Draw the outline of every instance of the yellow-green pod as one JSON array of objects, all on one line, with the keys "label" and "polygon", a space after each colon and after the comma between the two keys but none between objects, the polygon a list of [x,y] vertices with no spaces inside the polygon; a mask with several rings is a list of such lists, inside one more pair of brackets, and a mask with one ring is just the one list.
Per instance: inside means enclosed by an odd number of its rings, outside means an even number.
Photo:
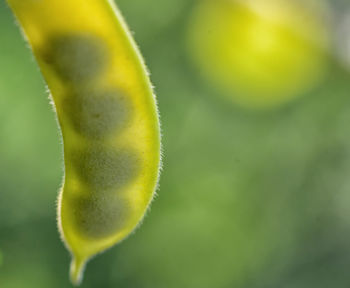
[{"label": "yellow-green pod", "polygon": [[160,133],[158,115],[151,85],[141,56],[118,9],[109,0],[7,0],[17,18],[32,49],[52,95],[63,137],[65,166],[65,178],[58,202],[58,220],[60,233],[73,258],[71,266],[71,280],[77,284],[81,281],[83,268],[89,258],[121,241],[131,233],[142,219],[154,194],[158,179],[160,164]]}]

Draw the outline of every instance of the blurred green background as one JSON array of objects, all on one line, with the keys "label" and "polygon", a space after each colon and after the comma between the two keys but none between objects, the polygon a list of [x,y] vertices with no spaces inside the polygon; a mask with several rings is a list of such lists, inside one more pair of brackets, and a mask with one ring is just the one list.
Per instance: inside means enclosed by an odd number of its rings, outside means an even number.
[{"label": "blurred green background", "polygon": [[[88,265],[82,287],[155,288],[343,288],[350,288],[350,73],[350,2],[346,1],[251,0],[246,2],[229,0],[117,0],[147,62],[158,99],[162,123],[164,152],[163,169],[157,196],[141,228],[119,245],[92,260]],[[69,255],[59,238],[56,226],[56,199],[63,175],[62,147],[54,114],[50,106],[45,84],[4,0],[0,0],[0,288],[54,288],[71,287],[68,277]]]}]

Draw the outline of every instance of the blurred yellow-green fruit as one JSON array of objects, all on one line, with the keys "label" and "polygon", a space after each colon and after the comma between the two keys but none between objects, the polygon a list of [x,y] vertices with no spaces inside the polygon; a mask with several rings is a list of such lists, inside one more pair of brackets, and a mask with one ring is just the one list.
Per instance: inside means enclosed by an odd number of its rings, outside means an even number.
[{"label": "blurred yellow-green fruit", "polygon": [[190,53],[200,72],[226,95],[238,105],[250,108],[269,108],[281,105],[297,97],[317,84],[322,78],[326,69],[326,50],[328,39],[328,34],[325,28],[325,10],[320,7],[322,1],[317,1],[312,4],[295,0],[252,0],[248,1],[230,0],[199,0],[192,15],[189,26],[188,40]]}]

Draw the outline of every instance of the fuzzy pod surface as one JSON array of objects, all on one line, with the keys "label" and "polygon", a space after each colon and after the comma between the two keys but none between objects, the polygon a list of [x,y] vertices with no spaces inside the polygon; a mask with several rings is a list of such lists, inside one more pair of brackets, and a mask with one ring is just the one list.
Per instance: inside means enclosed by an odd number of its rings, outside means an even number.
[{"label": "fuzzy pod surface", "polygon": [[7,0],[32,50],[51,93],[63,139],[65,171],[63,187],[60,191],[58,203],[58,225],[61,236],[72,257],[70,276],[73,283],[77,284],[81,282],[85,264],[93,256],[113,246],[125,238],[135,229],[142,219],[155,193],[160,169],[160,128],[156,102],[144,62],[119,11],[112,1],[104,0]]}]

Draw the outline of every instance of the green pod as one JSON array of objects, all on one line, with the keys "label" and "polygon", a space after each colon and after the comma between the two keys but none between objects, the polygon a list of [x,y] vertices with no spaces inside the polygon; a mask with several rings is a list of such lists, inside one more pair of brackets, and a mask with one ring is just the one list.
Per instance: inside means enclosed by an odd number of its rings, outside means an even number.
[{"label": "green pod", "polygon": [[86,262],[92,257],[126,238],[140,223],[154,195],[159,175],[160,163],[160,130],[156,102],[143,60],[118,9],[110,0],[7,0],[14,13],[32,49],[52,96],[64,143],[65,174],[63,186],[59,195],[58,208],[58,224],[62,239],[73,256],[71,267],[71,281],[76,284],[80,283]]}]

